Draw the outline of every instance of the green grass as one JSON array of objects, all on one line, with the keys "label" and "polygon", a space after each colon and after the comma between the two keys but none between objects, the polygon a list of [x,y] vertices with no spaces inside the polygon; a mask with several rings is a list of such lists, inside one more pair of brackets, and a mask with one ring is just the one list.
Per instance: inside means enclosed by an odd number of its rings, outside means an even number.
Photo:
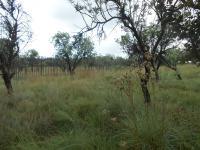
[{"label": "green grass", "polygon": [[158,84],[152,81],[149,85],[153,103],[149,106],[144,105],[142,95],[136,75],[133,75],[134,98],[134,108],[130,104],[127,96],[115,86],[114,81],[125,73],[127,69],[120,70],[100,71],[95,70],[87,71],[78,71],[73,79],[67,76],[57,77],[32,77],[21,80],[15,80],[13,84],[15,91],[12,97],[7,95],[1,80],[0,85],[0,150],[131,150],[196,150],[200,149],[200,77],[200,68],[190,65],[178,66],[183,77],[182,81],[176,79],[174,72],[165,68],[161,68],[161,80]]}]

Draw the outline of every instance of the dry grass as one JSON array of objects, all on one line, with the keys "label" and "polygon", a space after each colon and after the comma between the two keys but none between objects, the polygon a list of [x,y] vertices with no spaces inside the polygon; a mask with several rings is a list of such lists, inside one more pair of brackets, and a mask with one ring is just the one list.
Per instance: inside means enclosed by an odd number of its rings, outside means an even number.
[{"label": "dry grass", "polygon": [[200,103],[199,99],[200,95],[200,68],[188,65],[179,67],[183,77],[183,81],[176,80],[175,73],[165,68],[161,69],[161,80],[158,84],[151,82],[150,86],[152,97],[152,102],[151,106],[147,107],[143,104],[143,99],[136,75],[132,78],[134,85],[134,89],[133,93],[134,99],[134,109],[130,104],[128,97],[113,84],[115,80],[128,70],[113,70],[109,71],[87,70],[78,70],[76,75],[72,78],[68,76],[52,77],[53,76],[39,77],[31,77],[21,80],[15,80],[14,83],[15,92],[13,96],[8,97],[5,93],[4,87],[0,85],[0,150],[54,150],[56,149],[63,150],[67,149],[72,150],[92,150],[96,149],[101,150],[126,150],[130,149],[143,150],[157,149],[161,150],[182,149],[195,150],[200,149],[200,109],[199,111]]}]

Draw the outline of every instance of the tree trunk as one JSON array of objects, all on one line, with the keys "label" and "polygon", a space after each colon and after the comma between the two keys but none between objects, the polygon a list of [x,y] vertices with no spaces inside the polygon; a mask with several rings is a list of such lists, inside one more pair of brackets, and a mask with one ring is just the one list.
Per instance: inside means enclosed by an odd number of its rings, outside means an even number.
[{"label": "tree trunk", "polygon": [[69,72],[72,77],[75,73],[75,71],[74,70],[70,70]]},{"label": "tree trunk", "polygon": [[148,88],[148,84],[150,77],[151,70],[150,69],[151,63],[147,61],[146,62],[145,64],[144,62],[145,66],[145,72],[144,77],[143,75],[140,79],[140,82],[144,98],[144,103],[149,104],[151,103],[151,99],[150,94]]},{"label": "tree trunk", "polygon": [[177,69],[176,67],[175,72],[176,70],[176,74],[179,80],[182,80],[182,78],[180,74]]},{"label": "tree trunk", "polygon": [[13,92],[13,89],[11,79],[12,79],[12,75],[8,74],[10,73],[4,72],[3,73],[2,78],[3,78],[5,86],[6,86],[7,92],[10,96]]},{"label": "tree trunk", "polygon": [[160,66],[161,63],[160,63],[158,58],[152,58],[151,63],[151,64],[153,68],[153,70],[155,74],[155,80],[158,81],[160,80],[160,78],[158,70],[159,70]]},{"label": "tree trunk", "polygon": [[68,71],[71,77],[72,75],[73,77],[74,72],[73,74],[73,69],[70,62],[68,62]]},{"label": "tree trunk", "polygon": [[70,76],[73,76],[75,73],[75,68],[73,66],[69,65],[68,68],[68,69]]},{"label": "tree trunk", "polygon": [[155,74],[155,77],[156,81],[159,81],[160,79],[159,73],[157,69],[154,70]]},{"label": "tree trunk", "polygon": [[149,83],[145,80],[141,79],[141,86],[144,98],[144,102],[147,103],[151,103],[151,99],[150,95],[147,84]]}]

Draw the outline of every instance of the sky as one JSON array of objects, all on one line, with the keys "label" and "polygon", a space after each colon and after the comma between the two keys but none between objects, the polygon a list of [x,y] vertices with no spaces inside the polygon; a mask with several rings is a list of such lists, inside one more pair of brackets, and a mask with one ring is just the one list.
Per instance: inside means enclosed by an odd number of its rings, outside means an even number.
[{"label": "sky", "polygon": [[[40,56],[49,57],[54,56],[56,52],[51,41],[51,39],[55,33],[59,32],[67,32],[72,35],[80,31],[83,26],[84,28],[84,23],[79,13],[77,13],[71,4],[66,0],[20,0],[22,4],[25,11],[29,13],[31,17],[31,21],[30,23],[33,34],[32,40],[28,44],[22,52],[32,49],[36,49],[39,53]],[[116,56],[125,56],[125,55],[119,45],[115,42],[117,38],[119,38],[122,33],[120,27],[116,27],[113,31],[114,23],[110,24],[106,27],[107,35],[106,39],[101,41],[97,38],[96,33],[90,34],[89,35],[95,44],[95,50],[97,54],[102,55],[108,55],[108,54]]]}]

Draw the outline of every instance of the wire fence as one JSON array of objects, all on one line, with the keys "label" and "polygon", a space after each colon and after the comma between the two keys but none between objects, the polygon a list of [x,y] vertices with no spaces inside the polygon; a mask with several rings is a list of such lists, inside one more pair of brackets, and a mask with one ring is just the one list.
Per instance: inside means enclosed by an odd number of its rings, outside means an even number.
[{"label": "wire fence", "polygon": [[15,68],[15,79],[18,79],[29,76],[60,76],[66,74],[66,70],[62,67],[66,65],[64,63],[62,60],[53,58],[20,58],[16,60],[14,70]]},{"label": "wire fence", "polygon": [[[48,76],[62,76],[67,74],[68,73],[67,69],[67,65],[65,61],[61,59],[55,58],[45,58],[41,57],[41,58],[17,58],[14,64],[15,75],[14,78],[16,79],[20,79],[26,77]],[[93,63],[89,62],[83,62],[80,64],[78,69],[81,70],[93,70],[91,69],[100,70],[107,70],[112,68],[117,65],[113,63],[113,64],[107,62],[103,63],[97,62],[94,61]]]}]

